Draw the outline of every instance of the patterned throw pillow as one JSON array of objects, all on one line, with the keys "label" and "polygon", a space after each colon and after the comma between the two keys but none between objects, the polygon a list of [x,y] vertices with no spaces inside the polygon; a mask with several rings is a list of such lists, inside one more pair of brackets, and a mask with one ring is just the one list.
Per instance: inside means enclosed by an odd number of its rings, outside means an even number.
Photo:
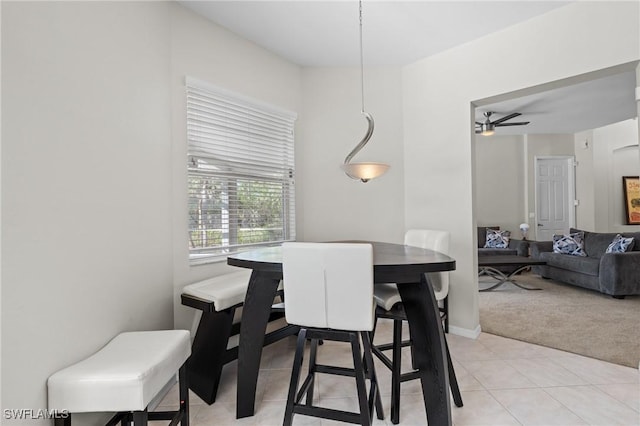
[{"label": "patterned throw pillow", "polygon": [[634,237],[625,238],[621,234],[617,234],[614,238],[611,244],[606,249],[605,253],[623,253],[633,248],[634,242]]},{"label": "patterned throw pillow", "polygon": [[510,236],[510,231],[501,231],[488,228],[486,230],[486,240],[484,248],[507,248],[509,244]]},{"label": "patterned throw pillow", "polygon": [[587,255],[584,251],[584,232],[577,232],[572,234],[564,235],[553,235],[553,252],[556,253],[566,254],[585,257]]}]

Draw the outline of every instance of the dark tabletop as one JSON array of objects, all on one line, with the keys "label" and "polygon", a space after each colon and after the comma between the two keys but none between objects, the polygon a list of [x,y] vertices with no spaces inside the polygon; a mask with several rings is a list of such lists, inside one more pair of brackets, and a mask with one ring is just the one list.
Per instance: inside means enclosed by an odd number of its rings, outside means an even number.
[{"label": "dark tabletop", "polygon": [[[454,270],[456,266],[455,260],[448,256],[436,251],[398,244],[364,241],[339,241],[351,243],[367,243],[373,246],[374,280],[379,283],[388,282],[402,283],[407,282],[416,282],[416,274],[428,272],[447,271]],[[229,256],[227,262],[230,265],[247,268],[278,272],[282,272],[282,257],[281,246],[258,249]]]}]

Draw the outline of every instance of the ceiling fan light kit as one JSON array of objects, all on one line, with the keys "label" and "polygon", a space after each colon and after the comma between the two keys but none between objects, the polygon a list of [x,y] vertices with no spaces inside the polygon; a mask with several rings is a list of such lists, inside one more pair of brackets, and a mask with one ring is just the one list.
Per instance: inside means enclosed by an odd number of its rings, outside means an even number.
[{"label": "ceiling fan light kit", "polygon": [[359,25],[360,47],[360,66],[361,88],[361,111],[367,120],[368,124],[368,129],[363,138],[349,154],[345,158],[344,163],[341,167],[347,176],[365,183],[384,174],[391,167],[387,164],[374,162],[365,162],[351,163],[352,158],[367,144],[373,134],[374,126],[374,121],[372,116],[365,111],[364,92],[364,77],[363,54],[362,31],[362,0],[359,0]]},{"label": "ceiling fan light kit", "polygon": [[476,127],[475,133],[480,134],[484,136],[490,136],[494,134],[496,127],[517,126],[526,125],[530,123],[529,121],[525,122],[519,122],[505,123],[509,120],[523,114],[519,113],[512,113],[491,122],[491,116],[495,113],[491,111],[488,111],[483,113],[485,120],[482,122],[475,121]]}]

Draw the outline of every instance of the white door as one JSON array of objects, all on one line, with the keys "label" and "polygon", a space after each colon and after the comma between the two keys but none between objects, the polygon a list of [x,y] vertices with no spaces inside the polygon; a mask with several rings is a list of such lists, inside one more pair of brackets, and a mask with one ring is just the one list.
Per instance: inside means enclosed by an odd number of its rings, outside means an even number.
[{"label": "white door", "polygon": [[536,232],[535,239],[539,241],[551,241],[554,234],[567,234],[570,227],[574,227],[575,209],[575,195],[573,157],[543,157],[535,159],[536,167],[535,171],[536,191]]}]

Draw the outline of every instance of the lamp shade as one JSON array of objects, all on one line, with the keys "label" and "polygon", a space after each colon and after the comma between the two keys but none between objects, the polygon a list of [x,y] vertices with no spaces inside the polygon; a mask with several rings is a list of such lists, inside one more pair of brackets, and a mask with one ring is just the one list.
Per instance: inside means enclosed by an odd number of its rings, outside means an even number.
[{"label": "lamp shade", "polygon": [[495,127],[494,125],[490,123],[487,123],[482,125],[482,130],[481,134],[484,136],[490,136],[494,134],[495,132]]},{"label": "lamp shade", "polygon": [[530,228],[528,224],[527,223],[523,223],[519,225],[520,230],[522,234],[523,238],[527,238],[526,237]]},{"label": "lamp shade", "polygon": [[358,179],[363,182],[367,182],[384,174],[390,167],[388,164],[371,162],[360,162],[358,163],[348,163],[341,166],[342,170],[350,177],[354,179]]}]

